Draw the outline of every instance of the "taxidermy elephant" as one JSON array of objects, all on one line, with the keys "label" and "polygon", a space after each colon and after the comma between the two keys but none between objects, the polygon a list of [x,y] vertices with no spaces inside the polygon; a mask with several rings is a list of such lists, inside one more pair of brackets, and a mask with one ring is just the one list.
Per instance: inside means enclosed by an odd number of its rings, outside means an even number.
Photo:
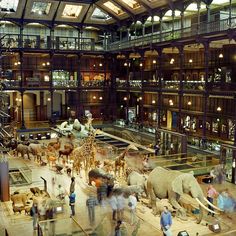
[{"label": "taxidermy elephant", "polygon": [[127,184],[131,186],[135,185],[139,185],[141,187],[142,191],[142,194],[144,191],[147,197],[147,178],[146,176],[139,173],[135,171],[132,171],[128,176],[127,180]]},{"label": "taxidermy elephant", "polygon": [[30,161],[29,151],[28,146],[23,144],[18,144],[16,150],[16,155],[18,158],[18,153],[20,153],[22,158],[24,158],[24,156],[26,153],[28,158]]},{"label": "taxidermy elephant", "polygon": [[175,208],[177,212],[176,216],[184,220],[187,220],[186,213],[185,209],[181,207],[178,202],[180,198],[183,193],[189,194],[193,198],[199,203],[200,213],[197,223],[201,222],[203,216],[202,212],[202,208],[212,213],[219,214],[208,209],[204,204],[204,202],[210,205],[214,208],[220,211],[220,209],[215,206],[207,201],[200,186],[195,178],[192,173],[183,173],[179,171],[169,170],[165,169],[161,167],[156,167],[149,175],[147,182],[147,191],[149,196],[150,204],[152,207],[154,214],[157,214],[156,203],[156,198],[163,199],[168,198],[171,205]]}]

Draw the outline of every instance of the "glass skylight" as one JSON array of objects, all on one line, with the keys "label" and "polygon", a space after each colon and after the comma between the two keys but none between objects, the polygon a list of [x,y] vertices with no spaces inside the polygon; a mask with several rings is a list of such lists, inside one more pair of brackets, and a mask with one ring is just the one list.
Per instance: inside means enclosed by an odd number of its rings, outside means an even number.
[{"label": "glass skylight", "polygon": [[[186,9],[186,11],[198,11],[197,7],[197,3],[191,3]],[[206,5],[202,3],[201,4],[200,8],[201,10],[207,7],[206,6]]]},{"label": "glass skylight", "polygon": [[62,17],[75,18],[77,18],[79,15],[82,9],[82,6],[78,5],[74,5],[66,4],[62,14]]},{"label": "glass skylight", "polygon": [[102,4],[105,6],[115,13],[115,14],[120,15],[124,13],[124,11],[118,7],[118,6],[113,3],[109,1],[106,2]]},{"label": "glass skylight", "polygon": [[[165,16],[167,16],[171,17],[172,15],[172,10],[168,10],[165,14]],[[180,16],[181,12],[177,10],[176,9],[174,13],[176,17]]]},{"label": "glass skylight", "polygon": [[0,11],[2,12],[6,12],[7,14],[7,12],[11,13],[12,12],[16,12],[17,7],[19,2],[19,0],[0,0]]},{"label": "glass skylight", "polygon": [[110,16],[98,8],[95,8],[95,9],[91,17],[92,19],[99,20],[107,20],[111,18]]},{"label": "glass skylight", "polygon": [[120,0],[124,3],[127,4],[130,8],[134,9],[140,7],[140,5],[137,1],[133,0]]},{"label": "glass skylight", "polygon": [[33,2],[33,4],[31,12],[33,14],[44,15],[48,15],[50,11],[51,5],[53,3],[37,2]]},{"label": "glass skylight", "polygon": [[221,5],[219,4],[229,3],[229,0],[213,0],[211,4],[212,4]]},{"label": "glass skylight", "polygon": [[[154,16],[153,20],[154,22],[158,22],[160,19],[160,17],[158,16]],[[152,21],[152,17],[150,15],[147,19],[147,21],[151,21],[150,22]]]}]

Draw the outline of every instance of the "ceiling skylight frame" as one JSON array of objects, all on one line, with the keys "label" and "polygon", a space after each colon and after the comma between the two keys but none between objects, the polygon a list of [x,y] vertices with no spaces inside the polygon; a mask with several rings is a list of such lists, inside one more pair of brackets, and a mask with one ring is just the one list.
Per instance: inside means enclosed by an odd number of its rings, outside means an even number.
[{"label": "ceiling skylight frame", "polygon": [[0,12],[5,13],[15,13],[19,4],[19,0],[1,0],[0,5]]},{"label": "ceiling skylight frame", "polygon": [[109,0],[105,2],[104,1],[103,5],[118,16],[123,15],[125,13],[119,6],[112,2],[112,1]]},{"label": "ceiling skylight frame", "polygon": [[37,1],[33,1],[32,7],[31,10],[31,14],[39,16],[48,16],[50,12],[52,5],[52,3],[50,2]]},{"label": "ceiling skylight frame", "polygon": [[122,0],[120,1],[129,7],[134,10],[138,8],[140,8],[141,5],[135,0]]},{"label": "ceiling skylight frame", "polygon": [[[92,19],[90,20],[102,21],[100,20],[104,21],[107,21],[111,19],[112,19],[112,17],[104,11],[97,7],[93,10],[93,11],[90,18]],[[100,17],[99,15],[100,13]]]},{"label": "ceiling skylight frame", "polygon": [[62,16],[60,17],[65,18],[75,19],[79,17],[82,11],[83,7],[82,5],[66,4],[63,10],[62,15]]}]

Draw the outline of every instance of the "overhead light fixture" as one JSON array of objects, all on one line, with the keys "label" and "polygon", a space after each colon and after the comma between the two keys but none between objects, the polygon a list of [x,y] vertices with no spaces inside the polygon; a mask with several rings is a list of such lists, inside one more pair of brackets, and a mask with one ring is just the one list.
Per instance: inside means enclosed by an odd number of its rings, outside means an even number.
[{"label": "overhead light fixture", "polygon": [[50,62],[48,62],[45,64],[49,66],[50,64]]},{"label": "overhead light fixture", "polygon": [[175,60],[173,59],[175,58],[171,58],[170,63],[171,64],[173,64]]},{"label": "overhead light fixture", "polygon": [[102,100],[104,98],[101,96],[100,95],[99,100]]},{"label": "overhead light fixture", "polygon": [[126,67],[128,65],[125,61],[124,66]]},{"label": "overhead light fixture", "polygon": [[144,66],[143,65],[143,63],[140,63],[140,67]]},{"label": "overhead light fixture", "polygon": [[169,105],[172,106],[173,106],[173,100],[171,98],[169,101]]},{"label": "overhead light fixture", "polygon": [[50,103],[51,99],[50,97],[46,99],[48,100],[46,101],[49,101]]},{"label": "overhead light fixture", "polygon": [[191,101],[187,101],[189,102],[187,103],[189,106],[193,104],[192,103]]},{"label": "overhead light fixture", "polygon": [[221,52],[219,55],[219,58],[223,58],[223,54]]},{"label": "overhead light fixture", "polygon": [[139,100],[142,100],[142,97],[139,97]]},{"label": "overhead light fixture", "polygon": [[189,59],[189,63],[192,63],[194,61],[191,59]]},{"label": "overhead light fixture", "polygon": [[127,97],[124,97],[124,101],[127,101]]},{"label": "overhead light fixture", "polygon": [[96,96],[93,96],[93,99],[96,99]]},{"label": "overhead light fixture", "polygon": [[156,60],[153,60],[153,64],[156,64]]},{"label": "overhead light fixture", "polygon": [[104,65],[101,63],[98,65],[101,67]]},{"label": "overhead light fixture", "polygon": [[42,63],[42,66],[46,66],[46,64],[44,63]]},{"label": "overhead light fixture", "polygon": [[157,102],[154,100],[152,100],[152,104],[155,104]]},{"label": "overhead light fixture", "polygon": [[217,111],[219,112],[223,109],[221,107],[217,107]]}]

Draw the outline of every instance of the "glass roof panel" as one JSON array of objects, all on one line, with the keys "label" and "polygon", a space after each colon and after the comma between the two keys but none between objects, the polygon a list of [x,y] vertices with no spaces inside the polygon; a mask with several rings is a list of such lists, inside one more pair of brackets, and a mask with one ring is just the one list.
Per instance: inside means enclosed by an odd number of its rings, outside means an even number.
[{"label": "glass roof panel", "polygon": [[120,15],[124,13],[124,11],[116,5],[110,1],[106,1],[108,2],[103,3],[103,5],[110,9],[112,11],[117,15]]},{"label": "glass roof panel", "polygon": [[47,15],[49,14],[52,3],[38,2],[33,2],[33,5],[31,11],[32,14],[43,15]]},{"label": "glass roof panel", "polygon": [[[165,16],[167,16],[171,17],[172,15],[172,10],[168,10],[165,14]],[[180,16],[181,12],[179,10],[175,10],[174,14],[176,15],[174,16],[178,16],[176,17]]]},{"label": "glass roof panel", "polygon": [[1,0],[0,3],[0,11],[2,12],[6,12],[7,14],[7,12],[11,13],[12,12],[16,12],[17,7],[19,2],[19,0]]},{"label": "glass roof panel", "polygon": [[213,0],[211,4],[216,4],[221,5],[219,4],[229,3],[229,0]]},{"label": "glass roof panel", "polygon": [[111,17],[100,9],[99,8],[95,8],[95,9],[92,14],[91,19],[100,20],[107,20],[111,18]]},{"label": "glass roof panel", "polygon": [[126,4],[131,8],[133,9],[141,7],[140,6],[140,5],[137,1],[133,0],[121,0],[122,2]]},{"label": "glass roof panel", "polygon": [[73,18],[77,18],[81,12],[81,11],[83,7],[84,6],[78,5],[76,5],[66,4],[62,14],[62,17]]},{"label": "glass roof panel", "polygon": [[[197,7],[197,3],[191,3],[186,9],[186,11],[198,11]],[[200,9],[202,9],[206,8],[206,5],[202,3],[201,4]]]}]

